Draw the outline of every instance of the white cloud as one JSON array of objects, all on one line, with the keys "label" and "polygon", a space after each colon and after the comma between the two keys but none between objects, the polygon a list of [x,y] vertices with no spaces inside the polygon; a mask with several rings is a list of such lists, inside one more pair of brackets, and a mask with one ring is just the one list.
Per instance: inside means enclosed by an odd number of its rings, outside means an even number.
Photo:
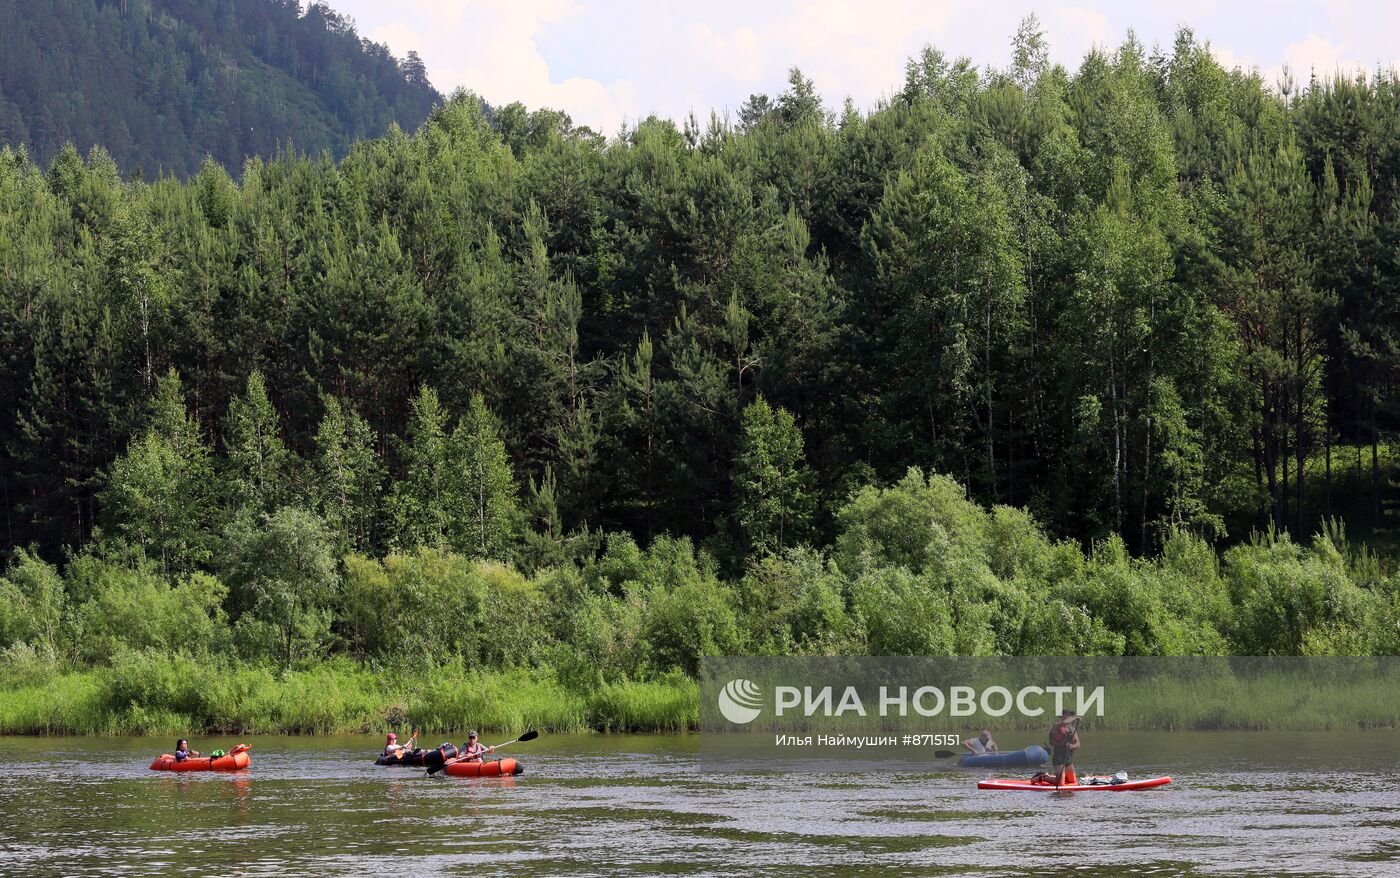
[{"label": "white cloud", "polygon": [[902,85],[906,60],[931,42],[951,57],[966,55],[978,66],[1004,67],[1010,59],[1010,41],[1020,19],[1033,10],[1040,14],[1054,60],[1074,70],[1090,47],[1115,48],[1134,27],[1144,45],[1170,47],[1177,27],[1188,24],[1225,65],[1260,70],[1266,82],[1276,84],[1285,65],[1303,82],[1314,68],[1321,76],[1391,64],[1400,54],[1392,42],[1400,27],[1400,3],[1286,0],[1140,0],[1132,5],[1093,0],[707,0],[699,5],[663,0],[374,0],[332,0],[400,56],[415,48],[424,59],[432,80],[444,93],[463,85],[495,104],[513,102],[564,109],[577,120],[611,135],[623,121],[655,112],[681,121],[692,110],[703,123],[711,108],[732,113],[750,93],[783,91],[788,67],[800,66],[832,108],[848,95],[865,108]]},{"label": "white cloud", "polygon": [[421,52],[426,41],[412,28],[400,19],[391,23],[371,29],[366,35],[371,40],[387,45],[395,56],[399,58],[405,57],[409,51],[414,50]]},{"label": "white cloud", "polygon": [[1050,10],[1043,15],[1042,24],[1055,57],[1071,69],[1077,66],[1077,61],[1094,48],[1109,49],[1126,35],[1115,33],[1106,16],[1097,11],[1080,6],[1060,6]]},{"label": "white cloud", "polygon": [[413,0],[410,9],[422,23],[416,28],[398,20],[370,32],[370,38],[386,42],[399,56],[416,47],[427,65],[434,83],[447,92],[462,85],[496,105],[519,101],[531,107],[552,107],[567,110],[580,124],[589,124],[611,134],[628,118],[638,115],[634,86],[622,79],[607,83],[581,76],[558,77],[540,50],[537,39],[543,28],[559,25],[582,12],[582,6],[569,0],[474,0],[465,3],[452,0]]},{"label": "white cloud", "polygon": [[722,33],[717,31],[706,22],[698,22],[689,28],[689,52],[692,57],[707,63],[736,81],[752,83],[759,80],[765,68],[758,35],[749,27],[741,27]]}]

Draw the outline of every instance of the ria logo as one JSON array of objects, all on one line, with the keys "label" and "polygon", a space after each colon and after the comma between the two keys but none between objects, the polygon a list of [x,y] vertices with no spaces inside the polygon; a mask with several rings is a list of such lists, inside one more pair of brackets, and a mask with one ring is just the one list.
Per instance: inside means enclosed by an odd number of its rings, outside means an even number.
[{"label": "ria logo", "polygon": [[749,723],[758,717],[761,711],[761,688],[750,680],[740,678],[730,681],[721,691],[717,699],[719,709],[724,718],[732,723],[740,725]]}]

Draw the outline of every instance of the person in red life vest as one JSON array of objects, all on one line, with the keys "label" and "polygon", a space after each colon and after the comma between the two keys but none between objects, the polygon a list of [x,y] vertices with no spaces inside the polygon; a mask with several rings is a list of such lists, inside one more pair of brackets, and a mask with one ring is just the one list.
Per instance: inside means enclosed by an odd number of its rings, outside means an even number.
[{"label": "person in red life vest", "polygon": [[462,749],[460,761],[473,762],[483,761],[483,756],[494,752],[494,747],[487,747],[479,744],[477,731],[473,730],[469,734],[467,742]]},{"label": "person in red life vest", "polygon": [[1060,786],[1066,783],[1073,785],[1077,782],[1073,761],[1075,752],[1080,748],[1081,744],[1078,734],[1079,717],[1071,709],[1065,709],[1058,720],[1052,726],[1049,733],[1052,766],[1055,772],[1055,785]]}]

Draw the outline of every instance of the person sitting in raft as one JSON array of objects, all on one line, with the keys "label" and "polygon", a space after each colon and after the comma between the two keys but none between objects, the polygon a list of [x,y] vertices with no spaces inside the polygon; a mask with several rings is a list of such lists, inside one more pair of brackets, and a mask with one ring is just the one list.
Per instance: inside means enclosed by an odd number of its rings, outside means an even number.
[{"label": "person sitting in raft", "polygon": [[178,739],[174,755],[176,762],[180,762],[190,758],[197,758],[201,755],[199,752],[191,750],[186,739]]},{"label": "person sitting in raft", "polygon": [[395,733],[389,732],[386,738],[386,744],[383,751],[384,758],[394,758],[398,756],[404,748],[397,743],[397,738]]},{"label": "person sitting in raft", "polygon": [[1049,733],[1052,766],[1054,770],[1055,785],[1059,786],[1065,783],[1075,784],[1077,779],[1073,763],[1074,753],[1080,748],[1081,744],[1078,734],[1078,718],[1074,711],[1065,708],[1058,720],[1052,726]]},{"label": "person sitting in raft", "polygon": [[998,746],[993,739],[989,730],[982,730],[978,736],[962,742],[962,746],[974,754],[980,755],[990,753],[994,753],[998,751]]},{"label": "person sitting in raft", "polygon": [[469,733],[468,740],[460,754],[461,761],[472,762],[478,762],[483,761],[483,756],[494,752],[494,747],[485,747],[478,742],[478,733],[474,730]]}]

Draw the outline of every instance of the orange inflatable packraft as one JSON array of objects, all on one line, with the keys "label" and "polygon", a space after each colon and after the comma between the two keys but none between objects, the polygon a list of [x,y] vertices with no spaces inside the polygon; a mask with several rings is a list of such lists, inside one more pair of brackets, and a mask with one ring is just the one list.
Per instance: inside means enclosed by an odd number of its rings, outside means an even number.
[{"label": "orange inflatable packraft", "polygon": [[173,771],[234,771],[246,768],[250,765],[249,745],[240,744],[224,755],[217,757],[208,757],[188,758],[178,762],[172,754],[162,754],[150,766],[150,770]]},{"label": "orange inflatable packraft", "polygon": [[517,760],[510,757],[494,761],[454,762],[447,764],[443,770],[450,775],[461,777],[485,777],[505,775],[517,775],[523,772],[523,765]]}]

